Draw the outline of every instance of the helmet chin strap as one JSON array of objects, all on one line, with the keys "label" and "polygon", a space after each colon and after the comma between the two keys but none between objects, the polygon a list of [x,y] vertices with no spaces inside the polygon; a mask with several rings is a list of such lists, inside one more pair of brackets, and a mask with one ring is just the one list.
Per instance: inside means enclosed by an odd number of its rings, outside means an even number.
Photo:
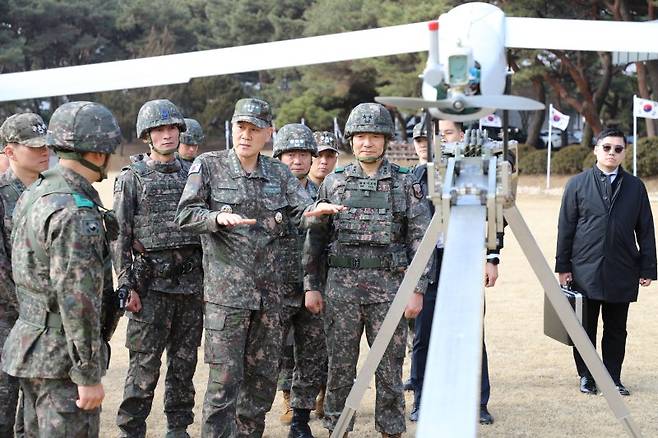
[{"label": "helmet chin strap", "polygon": [[170,149],[172,150],[163,150],[158,148],[153,145],[153,142],[151,138],[150,132],[149,131],[148,136],[149,144],[150,148],[159,154],[165,156],[172,155],[178,150],[178,146],[175,148]]},{"label": "helmet chin strap", "polygon": [[110,155],[105,153],[105,157],[103,165],[99,166],[83,158],[82,154],[78,152],[68,151],[62,151],[60,150],[55,152],[59,158],[73,160],[78,162],[85,167],[95,172],[99,173],[99,178],[96,182],[100,182],[107,178],[107,168]]}]

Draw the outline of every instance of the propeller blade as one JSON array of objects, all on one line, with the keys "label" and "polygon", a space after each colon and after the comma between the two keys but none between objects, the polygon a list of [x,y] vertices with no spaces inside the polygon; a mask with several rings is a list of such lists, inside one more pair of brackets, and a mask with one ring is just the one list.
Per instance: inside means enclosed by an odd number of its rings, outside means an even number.
[{"label": "propeller blade", "polygon": [[342,61],[380,56],[384,56],[428,50],[427,22],[410,24],[281,41],[169,55],[25,72],[0,74],[0,102],[24,99],[155,86],[187,82],[193,78]]},{"label": "propeller blade", "polygon": [[401,108],[416,109],[437,107],[440,108],[446,108],[451,107],[451,102],[447,100],[435,101],[426,100],[422,98],[405,97],[383,96],[375,96],[375,101],[385,105],[389,105]]},{"label": "propeller blade", "polygon": [[531,111],[544,109],[545,105],[540,102],[525,97],[510,95],[479,95],[475,96],[464,96],[462,97],[467,107],[471,107],[484,108],[484,107],[507,110]]}]

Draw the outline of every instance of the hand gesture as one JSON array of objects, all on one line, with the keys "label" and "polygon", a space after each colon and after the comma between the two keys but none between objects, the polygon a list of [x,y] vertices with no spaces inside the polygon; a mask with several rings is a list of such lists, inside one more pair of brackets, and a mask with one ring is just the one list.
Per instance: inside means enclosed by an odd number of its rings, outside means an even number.
[{"label": "hand gesture", "polygon": [[232,227],[242,225],[256,225],[256,219],[252,219],[244,218],[237,214],[222,212],[220,212],[216,218],[218,225]]},{"label": "hand gesture", "polygon": [[347,209],[347,207],[342,205],[321,202],[317,204],[313,210],[305,212],[304,215],[306,217],[318,217],[326,215],[331,215],[336,214]]}]

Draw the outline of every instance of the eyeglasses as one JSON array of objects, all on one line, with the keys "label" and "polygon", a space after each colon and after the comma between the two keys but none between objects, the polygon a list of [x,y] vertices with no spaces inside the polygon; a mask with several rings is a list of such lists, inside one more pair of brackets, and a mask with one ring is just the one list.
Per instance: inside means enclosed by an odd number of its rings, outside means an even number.
[{"label": "eyeglasses", "polygon": [[600,146],[604,152],[609,153],[613,149],[615,154],[621,154],[624,150],[625,149],[623,146],[617,145],[604,144]]}]

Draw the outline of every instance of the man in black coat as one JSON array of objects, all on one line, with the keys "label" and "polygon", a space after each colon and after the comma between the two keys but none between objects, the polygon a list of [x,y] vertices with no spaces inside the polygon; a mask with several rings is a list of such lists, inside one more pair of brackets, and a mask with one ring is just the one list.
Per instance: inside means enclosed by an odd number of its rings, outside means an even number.
[{"label": "man in black coat", "polygon": [[[565,188],[559,217],[556,262],[555,270],[559,275],[560,284],[571,284],[587,298],[586,320],[582,322],[591,341],[595,346],[599,312],[603,320],[602,354],[603,362],[616,385],[621,395],[631,395],[620,380],[622,364],[625,355],[626,329],[629,303],[638,300],[638,284],[647,287],[656,276],[656,252],[653,219],[646,188],[640,179],[624,171],[621,165],[626,152],[626,142],[623,132],[617,129],[605,129],[599,134],[594,152],[598,160],[594,166],[569,180]],[[596,384],[578,352],[574,347],[574,356],[580,380],[580,391],[587,394],[597,394]]]}]

